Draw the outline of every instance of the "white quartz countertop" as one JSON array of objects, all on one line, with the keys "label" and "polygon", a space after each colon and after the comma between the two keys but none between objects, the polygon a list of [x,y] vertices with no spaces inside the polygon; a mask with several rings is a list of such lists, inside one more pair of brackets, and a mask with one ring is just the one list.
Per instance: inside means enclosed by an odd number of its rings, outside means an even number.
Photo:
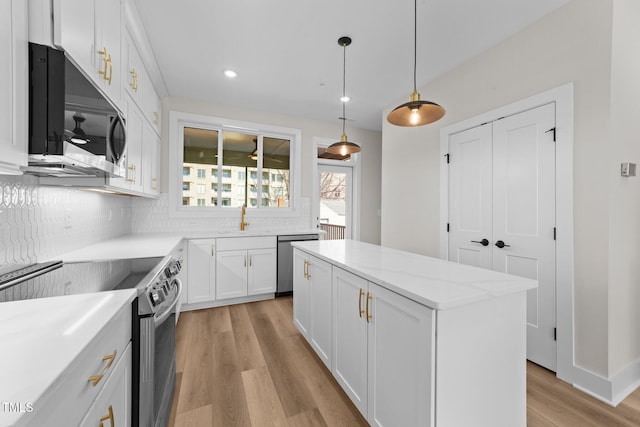
[{"label": "white quartz countertop", "polygon": [[323,231],[316,229],[290,230],[251,230],[241,231],[229,230],[205,232],[163,233],[147,233],[129,234],[100,242],[53,257],[49,260],[61,260],[65,262],[97,261],[115,259],[125,259],[159,257],[163,257],[170,253],[183,239],[215,238],[232,237],[274,236],[285,235],[323,234]]},{"label": "white quartz countertop", "polygon": [[[35,404],[38,399],[56,380],[104,326],[110,320],[117,314],[122,307],[132,302],[136,295],[136,291],[132,289],[8,302],[0,303],[0,367],[0,402]],[[18,412],[4,411],[0,406],[0,426],[14,425],[22,414]]]},{"label": "white quartz countertop", "polygon": [[529,279],[456,263],[444,260],[351,240],[321,240],[319,241],[293,242],[293,246],[348,271],[433,309],[442,310],[522,291],[537,287],[537,281]]}]

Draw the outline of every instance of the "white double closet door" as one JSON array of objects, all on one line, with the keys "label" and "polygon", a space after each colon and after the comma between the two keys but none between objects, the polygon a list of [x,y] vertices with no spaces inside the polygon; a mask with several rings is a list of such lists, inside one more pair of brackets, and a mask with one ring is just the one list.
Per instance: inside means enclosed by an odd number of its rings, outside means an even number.
[{"label": "white double closet door", "polygon": [[551,103],[458,133],[449,136],[449,260],[538,280],[539,287],[527,293],[527,355],[528,359],[551,370],[556,371],[556,343],[555,339],[556,311],[555,181],[555,104]]}]

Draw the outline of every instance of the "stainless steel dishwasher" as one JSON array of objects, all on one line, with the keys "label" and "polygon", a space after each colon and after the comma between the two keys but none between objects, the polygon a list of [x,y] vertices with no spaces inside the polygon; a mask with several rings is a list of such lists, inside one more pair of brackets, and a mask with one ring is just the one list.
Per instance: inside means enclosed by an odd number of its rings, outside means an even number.
[{"label": "stainless steel dishwasher", "polygon": [[299,241],[318,240],[319,238],[318,234],[306,234],[302,235],[281,235],[277,237],[278,242],[277,257],[277,287],[276,296],[291,295],[293,292],[293,247],[291,246],[291,242]]}]

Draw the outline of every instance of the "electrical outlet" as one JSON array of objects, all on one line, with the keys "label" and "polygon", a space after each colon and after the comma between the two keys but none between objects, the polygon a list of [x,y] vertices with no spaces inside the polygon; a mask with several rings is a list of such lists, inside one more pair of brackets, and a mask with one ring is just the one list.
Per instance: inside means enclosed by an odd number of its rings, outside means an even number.
[{"label": "electrical outlet", "polygon": [[64,225],[66,229],[68,229],[72,228],[72,220],[71,209],[69,208],[65,208],[64,213]]},{"label": "electrical outlet", "polygon": [[634,163],[627,162],[621,164],[621,176],[626,177],[636,176],[636,164]]}]

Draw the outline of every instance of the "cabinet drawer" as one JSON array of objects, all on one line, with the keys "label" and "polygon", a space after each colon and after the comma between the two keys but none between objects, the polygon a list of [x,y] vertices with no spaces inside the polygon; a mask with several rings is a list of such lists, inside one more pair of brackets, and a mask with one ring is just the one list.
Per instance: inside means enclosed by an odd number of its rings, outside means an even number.
[{"label": "cabinet drawer", "polygon": [[216,239],[216,248],[218,251],[237,250],[259,249],[264,248],[276,248],[277,244],[276,236],[262,236],[260,237],[248,237],[226,238],[220,238]]},{"label": "cabinet drawer", "polygon": [[126,305],[91,341],[88,345],[74,360],[47,392],[49,398],[45,401],[39,403],[34,412],[33,425],[78,425],[93,402],[104,387],[118,364],[125,354],[125,349],[131,339],[131,305]]}]

